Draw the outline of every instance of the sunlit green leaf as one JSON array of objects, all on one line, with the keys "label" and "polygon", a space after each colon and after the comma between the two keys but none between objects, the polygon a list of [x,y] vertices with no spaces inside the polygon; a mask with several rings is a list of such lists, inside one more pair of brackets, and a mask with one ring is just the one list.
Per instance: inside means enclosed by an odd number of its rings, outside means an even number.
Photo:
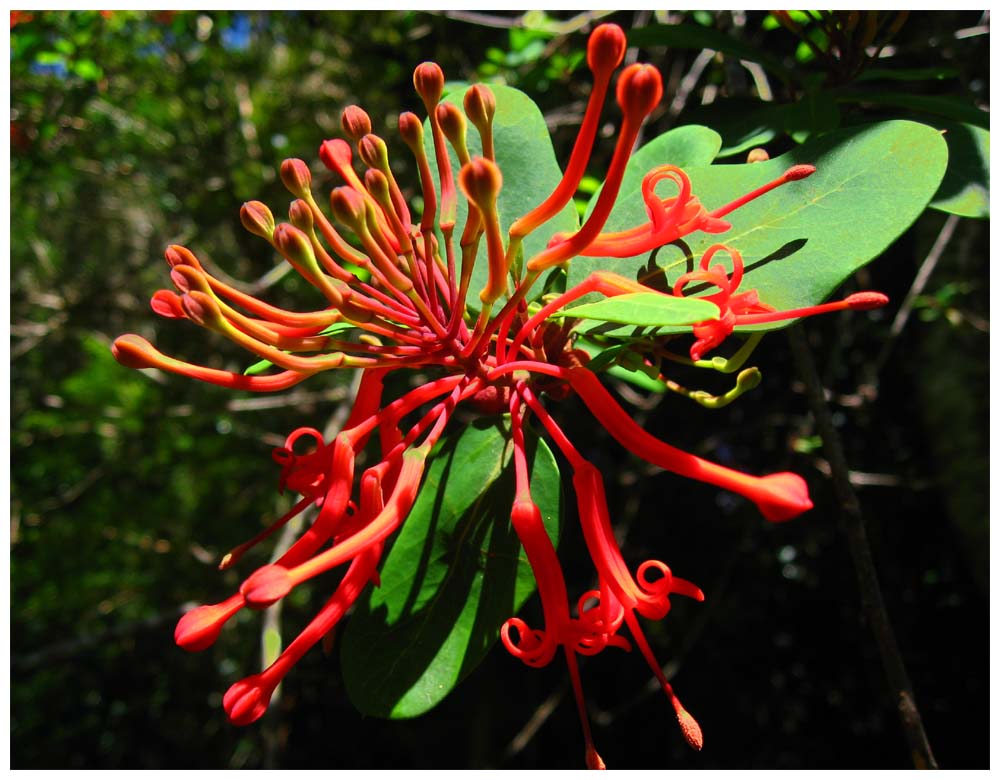
[{"label": "sunlit green leaf", "polygon": [[691,324],[718,317],[720,311],[714,303],[695,298],[688,298],[651,292],[627,294],[562,310],[557,316],[651,327]]}]

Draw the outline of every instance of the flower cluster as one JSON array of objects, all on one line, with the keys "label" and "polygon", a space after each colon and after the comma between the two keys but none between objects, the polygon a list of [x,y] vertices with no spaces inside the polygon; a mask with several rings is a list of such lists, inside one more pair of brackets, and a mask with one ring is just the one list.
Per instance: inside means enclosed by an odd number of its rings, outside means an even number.
[{"label": "flower cluster", "polygon": [[[285,310],[257,299],[211,275],[190,250],[174,245],[165,252],[174,289],[156,292],[151,307],[163,317],[184,319],[225,336],[270,364],[274,370],[248,375],[197,366],[166,356],[136,334],[120,336],[112,346],[115,357],[129,368],[157,368],[235,389],[277,392],[328,369],[359,368],[363,375],[350,418],[332,441],[311,428],[296,429],[273,455],[281,468],[280,485],[302,496],[272,527],[226,554],[220,568],[235,566],[245,552],[312,505],[319,507],[314,521],[278,560],[253,572],[229,599],[188,612],[175,628],[177,644],[192,652],[211,646],[227,621],[243,608],[265,609],[305,581],[344,564],[348,566],[331,598],[270,667],[232,685],[222,701],[232,723],[247,724],[262,716],[278,683],[305,652],[335,627],[369,582],[377,583],[384,544],[406,519],[417,496],[428,459],[460,403],[510,417],[516,490],[510,517],[537,582],[545,625],[535,628],[513,615],[499,629],[504,648],[529,666],[544,666],[561,652],[569,669],[582,724],[587,766],[602,767],[588,723],[576,656],[635,645],[671,702],[684,737],[695,749],[702,746],[701,731],[662,673],[638,618],[663,619],[675,594],[702,601],[702,591],[656,559],[630,568],[616,542],[601,474],[570,442],[547,406],[573,392],[624,448],[659,467],[745,495],[771,521],[785,521],[812,507],[804,481],[790,472],[753,476],[695,457],[649,435],[616,402],[574,344],[570,326],[549,316],[590,292],[612,296],[652,290],[608,270],[598,271],[565,293],[533,302],[529,293],[550,271],[581,255],[624,257],[645,253],[694,232],[724,233],[726,215],[769,190],[812,174],[812,166],[794,166],[777,180],[711,212],[694,196],[688,175],[674,165],[660,165],[645,176],[641,187],[649,221],[623,232],[602,232],[614,205],[640,126],[662,99],[661,76],[652,65],[630,64],[619,75],[615,92],[622,116],[614,153],[593,211],[577,232],[553,235],[542,252],[524,257],[524,238],[552,220],[574,196],[590,158],[603,105],[625,51],[625,35],[616,25],[602,25],[591,34],[586,55],[594,86],[562,181],[546,199],[514,221],[504,237],[496,204],[504,176],[496,161],[493,130],[496,102],[488,87],[474,85],[464,94],[463,109],[442,100],[444,74],[433,62],[417,66],[412,81],[427,110],[427,126],[411,112],[399,116],[399,132],[419,171],[423,211],[415,217],[390,166],[386,141],[372,133],[369,115],[354,105],[342,112],[343,139],[324,141],[319,158],[345,182],[329,194],[330,218],[314,197],[308,164],[292,158],[281,165],[281,179],[293,196],[287,223],[276,224],[270,210],[260,202],[245,203],[240,216],[246,229],[268,241],[325,299],[325,306],[309,313]],[[555,550],[532,494],[524,440],[529,418],[535,418],[570,464],[583,537],[596,571],[596,589],[569,594]],[[667,294],[681,296],[692,282],[718,290],[701,296],[718,307],[719,317],[693,325],[692,361],[718,346],[739,325],[760,323],[840,308],[868,308],[885,302],[872,292],[811,309],[776,313],[751,290],[740,291],[744,268],[738,251],[717,243]],[[387,372],[419,368],[430,380],[391,400],[383,388]],[[358,474],[354,463],[375,435],[381,460]],[[486,282],[481,290],[470,290],[481,243],[485,243]],[[465,140],[470,122],[481,139],[482,156],[471,157]],[[467,202],[465,222],[456,235],[459,197]],[[721,251],[729,256],[732,270],[711,262]],[[666,180],[677,193],[663,198],[656,190]],[[304,456],[298,442],[311,440],[313,450]],[[355,152],[366,170],[355,171]]]}]

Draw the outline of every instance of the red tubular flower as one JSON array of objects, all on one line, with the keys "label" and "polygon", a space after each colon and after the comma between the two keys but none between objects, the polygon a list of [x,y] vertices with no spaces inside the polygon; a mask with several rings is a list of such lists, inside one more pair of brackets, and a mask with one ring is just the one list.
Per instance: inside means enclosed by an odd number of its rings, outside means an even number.
[{"label": "red tubular flower", "polygon": [[[383,547],[414,507],[428,459],[461,404],[492,414],[509,413],[516,491],[509,517],[537,581],[544,623],[539,629],[512,615],[497,631],[507,652],[530,666],[543,666],[563,652],[581,720],[586,766],[603,769],[588,720],[577,656],[636,646],[670,700],[685,740],[700,749],[702,733],[665,678],[639,622],[665,618],[675,593],[700,601],[705,595],[658,559],[629,564],[616,541],[601,474],[576,450],[545,405],[575,392],[597,419],[628,451],[663,468],[737,492],[753,501],[769,521],[787,520],[812,507],[803,479],[789,472],[753,477],[684,452],[644,432],[614,400],[574,346],[570,326],[548,318],[585,294],[617,295],[650,291],[639,283],[602,269],[566,292],[529,306],[529,292],[546,270],[582,255],[625,256],[645,252],[695,231],[715,233],[729,228],[723,217],[749,200],[810,174],[813,166],[793,166],[784,176],[711,212],[702,207],[685,172],[667,162],[648,173],[641,184],[649,222],[619,233],[601,233],[615,203],[639,128],[663,96],[660,74],[650,65],[630,64],[617,79],[616,96],[622,115],[616,147],[594,210],[577,233],[556,236],[519,271],[521,240],[559,214],[573,196],[587,167],[611,78],[624,57],[625,35],[616,25],[600,25],[591,36],[586,56],[595,80],[582,125],[562,179],[549,196],[513,222],[505,238],[496,201],[505,185],[493,134],[497,103],[489,87],[474,85],[464,95],[465,118],[456,104],[441,102],[445,75],[433,62],[417,66],[413,83],[426,108],[438,175],[433,175],[419,118],[404,112],[398,129],[418,172],[424,210],[417,221],[392,173],[389,145],[371,132],[371,119],[359,106],[345,108],[340,123],[350,142],[331,138],[320,146],[320,159],[343,183],[329,194],[330,216],[313,196],[310,166],[294,158],[281,164],[281,179],[293,196],[288,223],[276,223],[270,208],[255,200],[243,204],[239,216],[246,230],[266,240],[317,292],[321,305],[314,311],[291,311],[269,304],[213,276],[189,249],[174,245],[165,252],[175,290],[156,291],[150,305],[163,318],[188,321],[240,345],[272,367],[252,376],[203,367],[164,355],[138,334],[118,336],[111,350],[125,367],[163,370],[234,389],[270,392],[286,389],[324,370],[359,369],[363,375],[350,417],[330,441],[312,427],[297,428],[275,452],[279,488],[300,496],[285,514],[223,557],[219,568],[237,567],[251,550],[314,504],[317,516],[282,555],[246,576],[238,591],[219,603],[201,606],[181,617],[174,638],[185,650],[200,651],[214,643],[226,622],[243,608],[264,609],[307,580],[347,563],[331,599],[271,666],[232,685],[222,701],[231,722],[242,726],[262,717],[277,685],[308,649],[331,631],[378,573]],[[534,415],[571,465],[582,534],[596,575],[596,587],[570,597],[557,554],[531,493],[524,427]],[[681,297],[692,282],[716,288],[702,297],[718,306],[720,318],[695,324],[691,356],[696,361],[739,327],[846,308],[863,309],[885,304],[879,293],[860,293],[835,303],[776,313],[751,290],[740,290],[745,270],[738,250],[717,243],[704,254],[697,268],[678,279],[671,294]],[[396,370],[420,370],[424,382],[396,398],[386,398],[385,377]],[[486,284],[482,291],[469,291],[480,245],[485,237]],[[484,157],[472,158],[465,143],[468,122],[480,133]],[[459,195],[467,200],[467,218],[456,247],[454,231]],[[360,470],[362,452],[376,434],[377,462]],[[470,315],[467,297],[478,292],[478,317]],[[729,254],[732,270],[712,260],[720,251]],[[664,197],[655,190],[666,180],[677,191]],[[451,166],[448,145],[460,163],[457,178]]]}]

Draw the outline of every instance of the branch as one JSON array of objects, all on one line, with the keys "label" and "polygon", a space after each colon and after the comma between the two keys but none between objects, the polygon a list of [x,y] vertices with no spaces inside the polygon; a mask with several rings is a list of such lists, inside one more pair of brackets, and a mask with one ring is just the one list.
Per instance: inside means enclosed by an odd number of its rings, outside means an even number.
[{"label": "branch", "polygon": [[895,699],[900,721],[910,749],[914,764],[918,768],[937,768],[917,707],[910,680],[885,608],[859,502],[851,483],[850,474],[841,442],[824,399],[823,389],[801,325],[796,325],[788,329],[790,347],[801,378],[806,385],[807,395],[831,470],[831,476],[859,585],[862,611],[873,632],[887,679]]}]

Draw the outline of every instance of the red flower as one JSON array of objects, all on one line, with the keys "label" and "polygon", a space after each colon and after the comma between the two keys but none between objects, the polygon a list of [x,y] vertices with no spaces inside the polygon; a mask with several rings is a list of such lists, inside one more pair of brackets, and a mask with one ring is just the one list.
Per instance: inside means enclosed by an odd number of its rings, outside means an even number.
[{"label": "red flower", "polygon": [[[601,25],[587,45],[595,85],[563,179],[548,197],[513,223],[505,241],[496,204],[504,179],[494,153],[493,120],[496,104],[488,88],[474,85],[464,96],[465,114],[481,138],[484,157],[471,159],[465,144],[466,120],[454,105],[440,103],[445,75],[431,62],[414,71],[414,84],[428,114],[438,176],[433,175],[423,143],[423,124],[411,113],[400,116],[399,131],[419,170],[424,208],[416,223],[389,166],[389,150],[362,109],[352,105],[343,112],[342,125],[367,171],[357,175],[351,143],[337,139],[323,142],[319,158],[345,182],[330,194],[332,221],[313,197],[310,168],[300,160],[285,160],[280,177],[293,196],[289,223],[276,224],[269,208],[255,201],[244,204],[240,217],[247,230],[267,240],[325,299],[314,311],[293,312],[270,305],[216,278],[184,247],[172,246],[165,252],[174,289],[157,291],[150,303],[155,312],[218,332],[274,366],[273,372],[251,376],[194,365],[162,354],[136,334],[118,337],[112,349],[119,362],[134,368],[154,367],[232,388],[263,391],[283,390],[323,370],[361,368],[364,376],[350,418],[331,442],[311,428],[297,429],[273,455],[281,468],[278,484],[303,496],[288,514],[222,558],[221,569],[236,565],[246,551],[314,503],[320,508],[315,521],[277,561],[252,573],[228,600],[191,611],[177,624],[176,641],[187,650],[203,650],[215,641],[224,623],[243,608],[265,609],[304,581],[343,564],[350,564],[335,592],[316,617],[269,668],[232,685],[223,702],[231,721],[241,726],[262,716],[277,684],[301,656],[335,626],[376,573],[386,540],[405,520],[416,499],[428,457],[460,403],[511,416],[517,490],[510,517],[537,580],[545,623],[537,629],[512,616],[499,630],[508,652],[533,667],[547,664],[561,651],[567,662],[581,718],[588,766],[603,767],[590,732],[576,657],[636,645],[673,705],[682,733],[694,748],[702,747],[701,731],[663,676],[638,619],[663,619],[675,594],[702,601],[702,591],[656,559],[630,568],[615,540],[601,475],[568,440],[544,404],[573,392],[627,450],[666,469],[749,497],[772,522],[789,519],[812,507],[803,479],[788,473],[752,477],[684,452],[644,432],[608,393],[564,329],[546,320],[553,312],[590,291],[612,296],[647,288],[603,270],[534,312],[525,301],[544,272],[581,254],[635,254],[698,230],[713,233],[727,229],[722,217],[752,198],[811,172],[811,166],[794,167],[780,179],[709,214],[693,195],[687,175],[670,164],[653,169],[642,182],[649,222],[625,233],[603,233],[640,126],[663,95],[660,74],[649,65],[631,65],[620,74],[615,93],[624,117],[604,186],[589,219],[572,235],[555,236],[543,251],[516,264],[525,237],[560,213],[576,191],[591,153],[603,101],[625,50],[624,33],[615,25]],[[598,589],[571,595],[531,495],[523,426],[533,414],[566,456],[572,470],[582,531],[597,577]],[[706,298],[720,307],[720,318],[694,326],[693,359],[728,337],[734,326],[829,309],[880,304],[874,294],[804,311],[775,313],[740,286],[743,270],[738,251],[717,245],[704,254],[699,269],[680,278],[672,294],[681,295],[689,282],[707,282],[719,290]],[[389,371],[419,368],[435,377],[397,399],[384,398],[383,379]],[[381,461],[357,474],[355,459],[377,432]],[[485,239],[488,270],[485,287],[470,290],[478,245]],[[663,178],[675,182],[677,195],[661,199],[653,190]],[[455,246],[458,197],[467,199],[467,216]],[[732,274],[709,262],[723,249],[733,258]],[[310,438],[316,446],[307,455],[296,454],[296,443]],[[460,161],[457,177],[450,168],[449,143]],[[470,293],[478,294],[476,317],[466,308]],[[361,250],[342,236],[342,228],[352,232]]]}]

